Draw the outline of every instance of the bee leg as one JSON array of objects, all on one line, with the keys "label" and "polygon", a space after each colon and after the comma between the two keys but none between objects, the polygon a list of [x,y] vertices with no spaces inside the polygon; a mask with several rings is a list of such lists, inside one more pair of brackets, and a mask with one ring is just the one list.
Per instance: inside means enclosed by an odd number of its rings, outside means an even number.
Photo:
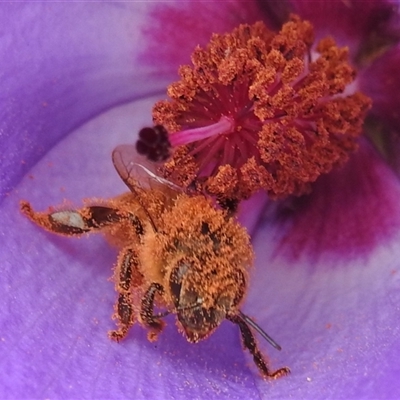
[{"label": "bee leg", "polygon": [[241,318],[237,315],[227,315],[227,319],[239,326],[241,333],[242,341],[245,348],[249,350],[253,357],[254,362],[260,371],[263,377],[275,379],[290,373],[290,369],[286,367],[281,368],[275,371],[271,371],[268,367],[266,362],[263,356],[259,350],[254,336],[251,330],[246,322]]},{"label": "bee leg", "polygon": [[123,339],[127,334],[130,328],[134,323],[133,295],[132,288],[140,286],[143,280],[143,277],[139,270],[139,261],[136,253],[133,249],[129,248],[121,252],[115,269],[114,276],[116,286],[116,290],[118,294],[118,299],[115,305],[115,311],[114,318],[118,320],[118,329],[109,331],[108,336],[113,340],[118,341]]},{"label": "bee leg", "polygon": [[157,335],[161,332],[165,324],[164,322],[154,315],[154,300],[156,293],[163,294],[163,287],[158,283],[152,283],[147,290],[141,301],[141,306],[140,317],[143,324],[151,329],[148,335],[148,340],[153,341],[157,339]]},{"label": "bee leg", "polygon": [[50,212],[34,212],[29,202],[23,201],[20,204],[22,213],[26,215],[33,222],[50,232],[68,236],[78,236],[91,231],[96,231],[123,220],[129,219],[135,227],[138,234],[143,233],[143,228],[138,218],[130,214],[127,214],[113,208],[105,206],[92,206],[86,207],[76,210],[65,210]]}]

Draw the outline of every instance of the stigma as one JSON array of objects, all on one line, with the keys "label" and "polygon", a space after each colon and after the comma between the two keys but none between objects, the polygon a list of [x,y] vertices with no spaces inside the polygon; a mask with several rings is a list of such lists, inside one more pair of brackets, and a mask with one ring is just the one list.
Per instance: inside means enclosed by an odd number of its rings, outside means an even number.
[{"label": "stigma", "polygon": [[193,186],[217,197],[220,201],[246,199],[259,190],[264,190],[273,198],[304,194],[310,190],[310,185],[318,176],[347,161],[349,154],[357,149],[357,138],[362,132],[363,122],[371,103],[369,98],[353,89],[356,72],[348,60],[348,49],[338,47],[330,36],[314,44],[313,26],[294,15],[278,33],[272,32],[261,21],[251,25],[241,25],[229,34],[213,35],[206,48],[197,47],[192,55],[192,65],[181,66],[179,72],[181,80],[168,87],[169,99],[156,103],[152,111],[155,124],[165,127],[168,133],[168,142],[172,149],[170,159],[161,167],[165,177],[183,186]]}]

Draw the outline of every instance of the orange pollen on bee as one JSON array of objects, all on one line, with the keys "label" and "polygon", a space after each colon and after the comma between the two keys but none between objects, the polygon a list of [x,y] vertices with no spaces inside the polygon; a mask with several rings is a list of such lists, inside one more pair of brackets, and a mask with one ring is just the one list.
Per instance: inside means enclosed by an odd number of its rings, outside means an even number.
[{"label": "orange pollen on bee", "polygon": [[195,184],[222,199],[245,199],[262,188],[274,197],[282,197],[292,194],[299,195],[308,191],[310,182],[315,181],[320,174],[329,172],[334,166],[345,162],[350,152],[357,148],[357,137],[361,134],[364,118],[371,105],[370,99],[359,92],[350,93],[348,86],[355,78],[355,71],[348,62],[348,48],[338,48],[332,38],[325,38],[315,45],[312,25],[296,16],[292,16],[278,33],[271,32],[261,21],[251,25],[241,25],[229,34],[214,35],[205,49],[197,47],[192,55],[192,66],[181,66],[179,72],[182,79],[168,87],[169,99],[156,103],[153,110],[153,118],[156,124],[164,125],[169,133],[169,141],[174,149],[171,159],[162,167],[166,177],[184,186]]}]

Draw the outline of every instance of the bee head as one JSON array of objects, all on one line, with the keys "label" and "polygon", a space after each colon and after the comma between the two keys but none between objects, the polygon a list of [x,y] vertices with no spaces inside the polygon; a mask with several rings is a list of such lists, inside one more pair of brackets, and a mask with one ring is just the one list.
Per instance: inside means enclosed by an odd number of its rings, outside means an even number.
[{"label": "bee head", "polygon": [[206,338],[214,331],[232,310],[236,309],[244,295],[246,283],[244,275],[241,271],[229,274],[227,271],[214,271],[207,268],[195,268],[196,263],[186,259],[180,261],[176,267],[172,270],[169,281],[170,289],[178,320],[188,341],[194,343]]}]

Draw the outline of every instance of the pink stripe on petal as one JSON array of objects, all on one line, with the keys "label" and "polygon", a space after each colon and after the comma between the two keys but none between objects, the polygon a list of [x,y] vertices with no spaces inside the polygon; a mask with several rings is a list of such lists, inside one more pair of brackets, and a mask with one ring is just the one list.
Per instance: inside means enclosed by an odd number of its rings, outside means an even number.
[{"label": "pink stripe on petal", "polygon": [[176,73],[179,66],[190,62],[190,56],[197,45],[206,45],[213,33],[224,33],[230,31],[241,23],[252,23],[263,18],[256,1],[248,1],[244,2],[239,0],[211,2],[200,2],[188,0],[170,3],[156,3],[151,15],[152,21],[144,31],[150,45],[143,56],[144,62],[157,65],[159,69],[163,70],[167,73]]},{"label": "pink stripe on petal", "polygon": [[320,178],[313,186],[313,191],[310,195],[293,199],[282,204],[278,212],[277,223],[283,230],[276,252],[297,259],[303,256],[315,258],[329,254],[334,254],[335,258],[350,259],[361,256],[366,256],[378,245],[382,243],[396,232],[400,226],[400,183],[394,174],[367,142],[363,142],[358,152],[354,154],[344,167]]}]

